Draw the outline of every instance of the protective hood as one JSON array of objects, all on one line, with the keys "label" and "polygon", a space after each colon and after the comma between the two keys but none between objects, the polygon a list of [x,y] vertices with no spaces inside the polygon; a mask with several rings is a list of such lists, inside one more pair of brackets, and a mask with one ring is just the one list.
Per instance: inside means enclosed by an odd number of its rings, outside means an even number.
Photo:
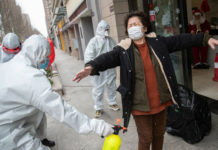
[{"label": "protective hood", "polygon": [[12,33],[9,33],[4,36],[2,45],[0,47],[0,63],[4,63],[10,61],[19,51],[20,53],[20,48],[21,48],[19,40],[16,34]]},{"label": "protective hood", "polygon": [[21,58],[20,62],[21,61],[24,61],[25,64],[31,66],[35,68],[39,68],[39,64],[44,60],[50,55],[50,47],[49,43],[47,39],[41,35],[33,35],[27,39],[23,44],[21,52],[14,58],[14,61]]},{"label": "protective hood", "polygon": [[15,49],[19,47],[20,47],[20,43],[19,39],[17,35],[13,33],[9,33],[5,35],[3,39],[2,45],[4,46],[2,47],[5,47],[9,49]]},{"label": "protective hood", "polygon": [[98,25],[96,31],[96,35],[103,36],[105,37],[108,33],[107,32],[109,31],[105,31],[106,29],[110,29],[109,23],[108,25],[107,22],[103,20],[101,20]]}]

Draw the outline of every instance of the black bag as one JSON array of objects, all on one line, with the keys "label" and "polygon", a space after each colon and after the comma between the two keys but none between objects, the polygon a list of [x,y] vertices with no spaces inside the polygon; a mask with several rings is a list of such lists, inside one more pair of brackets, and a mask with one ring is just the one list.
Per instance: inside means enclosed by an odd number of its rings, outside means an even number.
[{"label": "black bag", "polygon": [[200,95],[189,89],[188,89],[181,85],[179,85],[179,93],[180,99],[179,103],[180,107],[173,105],[167,108],[167,117],[166,130],[169,134],[181,137],[188,143],[192,144],[196,143],[200,141],[204,138],[204,136],[209,134],[211,129],[211,113],[209,108],[208,101],[213,101],[213,100],[207,97]]}]

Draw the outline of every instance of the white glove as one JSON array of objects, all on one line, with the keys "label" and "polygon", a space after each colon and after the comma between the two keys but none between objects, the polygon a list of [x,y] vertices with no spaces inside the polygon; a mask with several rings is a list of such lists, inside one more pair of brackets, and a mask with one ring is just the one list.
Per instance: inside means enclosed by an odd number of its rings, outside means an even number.
[{"label": "white glove", "polygon": [[91,121],[91,125],[93,129],[94,132],[100,136],[104,136],[105,137],[113,133],[114,131],[112,127],[113,127],[113,126],[107,123],[103,120],[92,119]]}]

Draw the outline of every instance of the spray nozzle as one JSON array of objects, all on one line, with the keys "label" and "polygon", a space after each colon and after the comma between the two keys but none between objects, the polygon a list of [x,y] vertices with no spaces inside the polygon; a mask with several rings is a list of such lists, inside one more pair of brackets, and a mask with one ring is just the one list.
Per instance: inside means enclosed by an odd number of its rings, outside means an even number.
[{"label": "spray nozzle", "polygon": [[114,134],[118,135],[120,130],[123,130],[124,132],[127,131],[127,128],[123,127],[119,125],[120,121],[119,117],[117,120],[117,124],[113,127],[114,131]]},{"label": "spray nozzle", "polygon": [[[112,133],[118,135],[120,130],[123,130],[123,133],[127,131],[127,128],[123,127],[119,125],[120,121],[119,117],[117,120],[117,124],[115,126],[114,124],[113,130],[114,128],[114,133]],[[104,138],[104,136],[101,136],[101,138]]]}]

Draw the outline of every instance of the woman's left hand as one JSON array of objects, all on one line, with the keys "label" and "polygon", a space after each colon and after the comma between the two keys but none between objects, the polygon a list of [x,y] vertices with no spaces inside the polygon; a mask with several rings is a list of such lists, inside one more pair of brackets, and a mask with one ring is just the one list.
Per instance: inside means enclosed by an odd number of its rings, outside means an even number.
[{"label": "woman's left hand", "polygon": [[218,46],[218,40],[214,39],[215,38],[210,38],[208,41],[208,45],[214,50],[215,50],[215,46]]}]

